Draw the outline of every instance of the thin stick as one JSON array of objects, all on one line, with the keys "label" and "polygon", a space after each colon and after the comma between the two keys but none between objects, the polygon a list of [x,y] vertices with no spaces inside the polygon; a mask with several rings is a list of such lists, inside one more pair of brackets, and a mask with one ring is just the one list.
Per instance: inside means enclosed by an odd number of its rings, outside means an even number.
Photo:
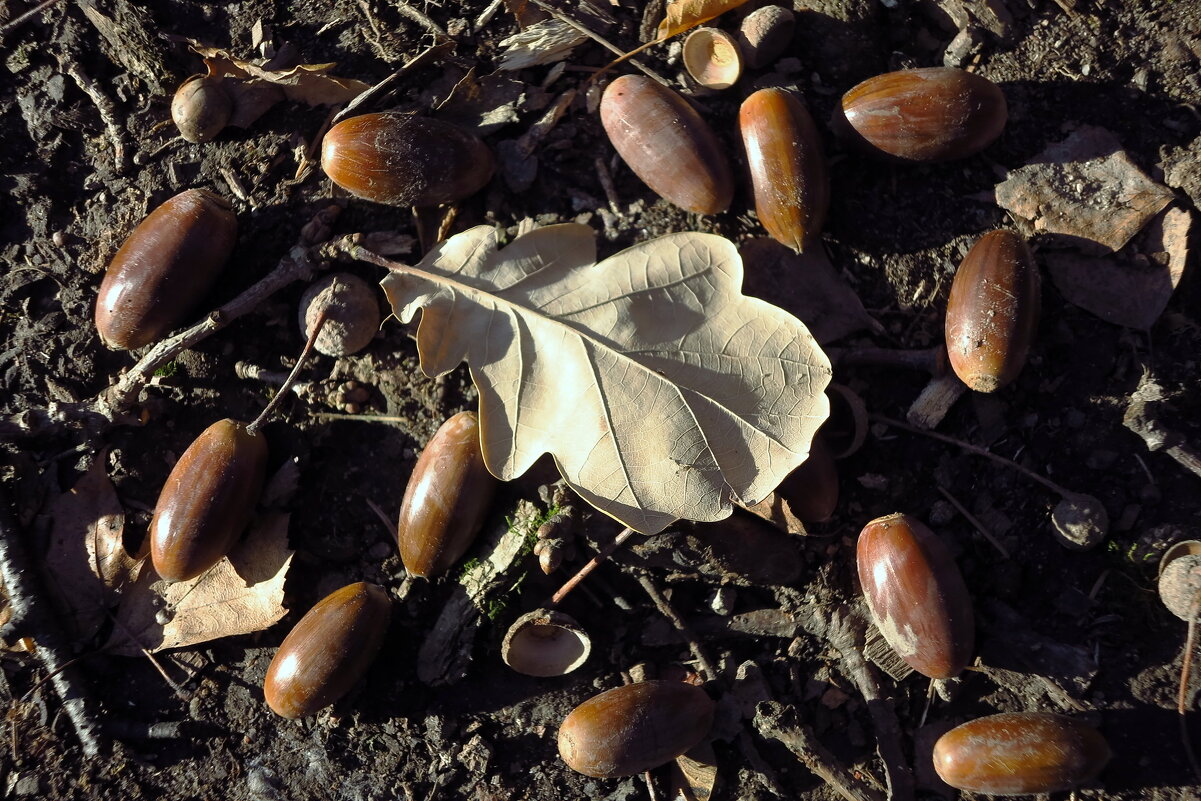
[{"label": "thin stick", "polygon": [[424,27],[436,36],[443,39],[450,38],[446,30],[422,12],[402,0],[393,0],[394,4],[402,15]]},{"label": "thin stick", "polygon": [[659,40],[647,43],[632,51],[627,52],[618,47],[569,16],[564,12],[540,0],[529,0],[535,5],[612,52],[621,57],[600,71],[594,73],[589,82],[595,81],[605,71],[611,67],[625,60],[629,60],[631,64],[653,79],[670,88],[672,84],[668,80],[640,62],[631,57],[635,54],[654,44],[658,44]]},{"label": "thin stick", "polygon": [[320,333],[328,319],[328,308],[320,313],[297,362],[275,395],[259,415],[246,427],[247,433],[254,435],[278,408],[283,399],[297,379],[301,369],[311,352]]},{"label": "thin stick", "polygon": [[367,414],[328,413],[313,413],[312,417],[332,419],[349,419],[361,421],[390,422],[408,422],[412,418],[406,418],[402,416],[373,415]]},{"label": "thin stick", "polygon": [[708,657],[691,628],[687,623],[675,610],[667,599],[657,588],[649,576],[640,573],[637,577],[639,582],[658,609],[672,624],[681,635],[685,638],[694,657],[699,664],[706,681],[713,681],[717,679],[719,674]]},{"label": "thin stick", "polygon": [[977,519],[968,511],[964,505],[945,488],[940,485],[937,489],[976,529],[980,533],[1001,553],[1004,558],[1010,558],[1010,554],[1001,542]]},{"label": "thin stick", "polygon": [[354,99],[332,118],[335,124],[350,115],[360,113],[359,108],[390,92],[393,86],[406,74],[432,60],[437,56],[454,49],[454,43],[450,41],[445,41],[429,47],[408,61],[392,73],[363,92]]},{"label": "thin stick", "polygon": [[125,141],[124,133],[120,123],[115,105],[100,89],[94,81],[84,73],[79,65],[73,61],[64,61],[60,60],[60,64],[66,72],[93,102],[106,129],[114,154],[114,169],[117,174],[124,173],[126,166]]},{"label": "thin stick", "polygon": [[57,2],[59,0],[45,0],[45,1],[1,26],[0,27],[0,39],[17,28],[29,21],[42,12]]},{"label": "thin stick", "polygon": [[1201,611],[1201,590],[1195,594],[1189,610],[1188,631],[1183,659],[1178,697],[1178,717],[1183,746],[1190,764],[1197,778],[1201,782],[1201,765],[1198,761],[1191,742],[1191,736],[1188,728],[1186,712],[1187,692],[1190,679],[1191,665],[1196,642],[1197,618]]},{"label": "thin stick", "polygon": [[780,742],[802,761],[810,771],[827,783],[848,801],[885,801],[884,795],[874,789],[867,786],[839,763],[836,757],[824,747],[816,737],[810,727],[800,722],[794,709],[773,701],[765,701],[757,705],[754,725],[760,736]]},{"label": "thin stick", "polygon": [[387,516],[378,504],[369,498],[364,498],[367,504],[380,520],[388,534],[390,538],[395,536],[396,532],[396,528],[392,521]]},{"label": "thin stick", "polygon": [[36,654],[43,664],[81,743],[85,756],[97,756],[101,750],[100,727],[85,689],[86,684],[77,666],[69,656],[68,643],[57,622],[45,604],[33,565],[23,545],[22,534],[10,509],[6,490],[0,484],[0,578],[8,591],[12,616],[0,635],[7,639],[13,635],[32,636],[37,645]]},{"label": "thin stick", "polygon": [[925,349],[896,349],[869,347],[857,348],[831,348],[826,351],[832,362],[841,366],[865,366],[892,367],[921,370],[936,376],[945,373],[948,363],[945,345],[939,345]]},{"label": "thin stick", "polygon": [[982,448],[953,437],[911,426],[903,422],[877,414],[869,414],[869,420],[947,443],[1011,468],[1064,497],[1074,497],[1079,494],[1068,490],[1051,480],[1017,463]]},{"label": "thin stick", "polygon": [[636,532],[631,528],[627,527],[615,537],[613,541],[603,548],[556,592],[552,597],[549,603],[551,607],[557,606],[577,585],[610,556],[614,552],[631,536]]}]

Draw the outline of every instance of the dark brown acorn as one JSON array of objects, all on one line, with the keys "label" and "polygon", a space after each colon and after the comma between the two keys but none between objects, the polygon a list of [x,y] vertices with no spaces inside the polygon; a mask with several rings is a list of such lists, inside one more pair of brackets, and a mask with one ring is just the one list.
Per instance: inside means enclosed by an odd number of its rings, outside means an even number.
[{"label": "dark brown acorn", "polygon": [[1001,134],[1007,119],[1006,101],[999,87],[984,77],[954,68],[934,67],[893,72],[871,78],[848,90],[835,112],[831,124],[836,133],[871,153],[906,162],[933,162],[963,158],[983,150]]},{"label": "dark brown acorn", "polygon": [[857,550],[858,575],[872,617],[885,640],[911,668],[931,678],[942,679],[956,677],[970,661],[974,647],[974,619],[970,598],[960,571],[941,540],[921,522],[904,514],[893,514],[870,521],[859,535]]},{"label": "dark brown acorn", "polygon": [[619,687],[599,694],[577,706],[562,723],[558,736],[559,752],[565,763],[575,771],[595,778],[608,778],[633,775],[658,767],[691,749],[707,736],[712,726],[716,706],[702,688],[679,681],[645,681]]},{"label": "dark brown acorn", "polygon": [[967,722],[944,734],[934,745],[933,758],[935,770],[945,782],[955,788],[985,795],[1020,795],[1056,792],[1073,788],[1096,777],[1110,760],[1111,751],[1103,736],[1092,727],[1074,719],[1056,714],[1029,712],[998,714]]},{"label": "dark brown acorn", "polygon": [[228,553],[251,519],[264,485],[268,453],[265,436],[230,418],[210,425],[187,449],[173,468],[159,497],[150,527],[151,559],[156,572],[165,580],[173,582],[189,580],[206,571]]},{"label": "dark brown acorn", "polygon": [[406,206],[425,206],[456,202],[476,193],[490,181],[494,168],[494,159],[489,149],[478,137],[451,123],[404,113],[384,112],[348,118],[331,128],[322,142],[321,167],[333,182],[357,197],[384,204]]},{"label": "dark brown acorn", "polygon": [[367,671],[381,646],[391,615],[391,600],[383,587],[359,581],[335,591],[315,605],[296,625],[284,640],[268,668],[264,684],[264,693],[267,704],[276,713],[286,718],[297,718],[311,715],[342,698]]},{"label": "dark brown acorn", "polygon": [[183,83],[176,91],[171,106],[171,116],[182,136],[187,142],[202,143],[211,140],[227,125],[233,110],[233,101],[219,80],[205,76],[194,76]]},{"label": "dark brown acorn", "polygon": [[233,249],[237,234],[237,222],[229,201],[207,190],[190,189],[168,199],[143,220],[128,237],[111,262],[100,286],[95,313],[96,326],[105,345],[117,349],[134,349],[153,342],[180,323],[210,289]]},{"label": "dark brown acorn", "polygon": [[984,235],[967,254],[954,277],[948,301],[945,330],[949,361],[958,377],[971,389],[981,392],[992,392],[1011,382],[1021,371],[1037,330],[1040,311],[1040,278],[1038,268],[1025,241],[1011,230],[997,230]]},{"label": "dark brown acorn", "polygon": [[398,521],[398,548],[403,563],[410,574],[427,578],[435,577],[445,572],[463,555],[478,533],[498,482],[489,472],[482,456],[478,418],[473,412],[461,412],[445,421],[428,443],[417,462],[407,486]]},{"label": "dark brown acorn", "polygon": [[733,197],[733,177],[729,161],[711,128],[683,97],[648,77],[627,75],[614,80],[605,90],[600,105],[601,121],[614,147],[633,172],[660,196],[683,209],[701,214],[716,214],[728,209]]},{"label": "dark brown acorn", "polygon": [[783,89],[769,88],[756,91],[743,102],[739,115],[741,133],[746,152],[758,217],[769,234],[779,242],[799,252],[818,238],[826,216],[829,200],[829,181],[820,137],[813,119],[801,101]]}]

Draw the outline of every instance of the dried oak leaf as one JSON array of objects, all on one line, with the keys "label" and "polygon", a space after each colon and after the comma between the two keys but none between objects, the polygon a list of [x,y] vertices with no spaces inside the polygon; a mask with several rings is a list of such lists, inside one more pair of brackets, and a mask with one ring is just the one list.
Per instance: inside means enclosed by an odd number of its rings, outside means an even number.
[{"label": "dried oak leaf", "polygon": [[747,0],[675,0],[667,6],[664,20],[658,25],[658,36],[661,41],[712,19],[743,4]]},{"label": "dried oak leaf", "polygon": [[741,294],[743,267],[734,244],[714,234],[679,233],[642,243],[597,263],[594,232],[585,225],[565,224],[534,230],[499,251],[496,230],[485,226],[470,229],[437,246],[416,268],[388,262],[356,246],[354,255],[392,269],[381,283],[398,318],[407,323],[423,310],[416,337],[422,370],[430,376],[445,374],[466,359],[479,392],[482,450],[489,470],[504,481],[522,474],[544,453],[550,453],[569,486],[595,507],[641,533],[654,534],[679,518],[711,522],[731,514],[731,497],[752,501],[762,498],[807,457],[813,434],[828,415],[829,361],[802,322],[780,308]]},{"label": "dried oak leaf", "polygon": [[52,521],[49,547],[44,563],[49,585],[76,641],[90,638],[100,627],[106,617],[106,609],[116,604],[121,586],[129,579],[136,562],[126,551],[123,544],[124,513],[112,483],[106,472],[104,455],[100,454],[73,487],[52,502],[48,510]]},{"label": "dried oak leaf", "polygon": [[214,639],[259,631],[277,622],[284,614],[284,583],[293,552],[286,547],[289,515],[272,513],[258,517],[250,531],[229,556],[201,576],[186,582],[167,583],[160,578],[147,563],[134,583],[125,590],[107,650],[117,655],[138,656],[143,648],[150,652],[193,645]]}]

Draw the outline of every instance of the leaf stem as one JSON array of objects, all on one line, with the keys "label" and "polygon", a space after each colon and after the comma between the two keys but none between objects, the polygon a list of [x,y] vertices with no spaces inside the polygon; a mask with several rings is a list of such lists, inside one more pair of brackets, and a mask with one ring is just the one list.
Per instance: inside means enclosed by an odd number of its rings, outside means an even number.
[{"label": "leaf stem", "polygon": [[615,537],[613,541],[604,547],[557,591],[552,597],[549,604],[552,608],[556,606],[594,570],[622,545],[635,532],[632,528],[626,527]]},{"label": "leaf stem", "polygon": [[296,380],[305,361],[313,349],[316,340],[328,318],[328,310],[323,310],[318,317],[315,325],[296,364],[276,394],[255,420],[246,427],[247,433],[254,435],[276,410]]}]

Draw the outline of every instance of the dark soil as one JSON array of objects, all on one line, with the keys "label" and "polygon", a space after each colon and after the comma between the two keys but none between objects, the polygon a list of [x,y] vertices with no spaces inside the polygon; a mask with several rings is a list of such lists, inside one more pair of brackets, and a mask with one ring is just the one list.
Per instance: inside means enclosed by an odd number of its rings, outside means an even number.
[{"label": "dark soil", "polygon": [[[711,694],[728,694],[738,665],[755,660],[774,699],[794,705],[838,759],[863,775],[882,776],[871,718],[831,647],[791,625],[731,635],[709,603],[720,586],[734,616],[814,604],[826,608],[855,599],[854,538],[868,519],[901,510],[929,522],[953,551],[975,601],[982,665],[925,714],[927,680],[912,674],[891,691],[922,793],[938,794],[923,749],[946,726],[996,711],[1045,710],[1081,715],[1099,725],[1115,752],[1108,769],[1079,796],[1112,799],[1196,799],[1199,789],[1182,747],[1175,709],[1185,625],[1159,603],[1154,579],[1163,545],[1196,534],[1201,522],[1199,479],[1122,427],[1128,397],[1148,370],[1176,397],[1174,425],[1200,443],[1201,284],[1195,262],[1151,331],[1120,329],[1067,302],[1044,280],[1042,324],[1028,364],[1016,382],[993,395],[964,396],[938,428],[1101,499],[1114,525],[1105,544],[1086,552],[1064,550],[1051,535],[1050,512],[1059,499],[1019,474],[948,445],[876,424],[863,450],[840,462],[841,497],[833,520],[777,544],[799,567],[789,589],[730,573],[683,535],[618,554],[563,605],[593,634],[592,658],[577,672],[555,680],[520,677],[501,664],[498,645],[509,622],[540,603],[589,556],[590,544],[554,577],[544,579],[530,556],[528,579],[494,605],[477,641],[467,678],[450,686],[425,686],[415,678],[416,652],[451,589],[446,580],[417,585],[397,607],[385,647],[368,676],[339,704],[311,719],[285,722],[267,710],[260,687],[275,648],[302,613],[335,587],[366,579],[399,594],[404,577],[392,536],[367,503],[394,517],[418,452],[446,416],[476,403],[465,367],[439,380],[422,375],[408,331],[391,320],[364,353],[338,360],[317,356],[302,374],[322,390],[289,402],[267,429],[272,469],[295,459],[302,470],[289,533],[296,555],[287,584],[288,617],[263,633],[224,639],[159,658],[184,691],[181,699],[148,661],[99,652],[108,631],[76,648],[104,722],[191,722],[186,738],[114,740],[102,759],[86,759],[35,657],[5,653],[0,693],[8,702],[9,742],[0,747],[0,791],[12,797],[95,799],[646,798],[644,779],[592,780],[568,770],[556,754],[557,725],[575,704],[626,679],[637,664],[663,675],[692,656],[623,564],[644,563],[723,671]],[[433,41],[390,2],[246,0],[229,4],[155,0],[137,17],[124,0],[62,1],[3,36],[6,79],[0,86],[0,413],[11,415],[96,396],[138,357],[102,346],[91,317],[101,273],[127,233],[149,210],[186,187],[206,187],[233,199],[241,227],[234,260],[202,308],[216,308],[268,272],[296,242],[302,226],[337,194],[318,168],[295,182],[296,152],[320,136],[329,110],[282,102],[247,130],[229,128],[208,145],[182,142],[169,119],[171,92],[201,61],[168,33],[252,57],[252,28],[261,20],[306,63],[339,62],[334,73],[375,83]],[[984,231],[1017,224],[979,195],[1073,129],[1089,123],[1114,131],[1134,161],[1154,178],[1201,133],[1201,6],[1191,0],[1124,2],[1000,0],[1014,18],[1007,40],[986,33],[970,68],[1002,85],[1011,113],[1004,135],[981,155],[942,165],[890,167],[848,152],[821,126],[832,163],[832,205],[824,240],[834,262],[884,330],[836,345],[923,348],[941,342],[949,281],[964,252]],[[277,371],[292,364],[302,345],[295,312],[305,286],[293,285],[183,356],[141,398],[141,425],[116,426],[95,439],[69,427],[0,446],[0,475],[34,551],[45,548],[44,505],[74,483],[103,447],[127,515],[127,547],[137,550],[163,481],[177,456],[213,420],[256,416],[276,387],[235,376],[238,361]],[[711,230],[737,241],[762,234],[744,188],[727,214],[701,218],[671,208],[619,163],[613,173],[622,214],[609,212],[593,160],[614,153],[581,94],[541,148],[534,186],[515,194],[500,177],[461,206],[454,226],[585,221],[600,233],[602,256],[668,231]],[[724,93],[700,98],[721,140],[737,153],[737,106],[759,84],[795,86],[821,123],[852,84],[887,69],[937,65],[954,34],[921,2],[798,1],[798,31],[785,58]],[[771,798],[773,782],[795,799],[837,798],[782,747],[722,712],[717,798]],[[469,67],[488,75],[515,20],[503,7],[477,34],[467,33],[486,1],[416,5],[459,37],[453,54],[405,76],[396,106],[421,110],[442,99]],[[896,368],[838,368],[835,379],[861,392],[871,412],[901,419],[928,376]],[[485,135],[491,146],[522,134],[555,96],[589,75],[570,68],[544,91],[545,66],[511,74],[528,85],[515,122]],[[410,211],[349,199],[335,231],[415,231]],[[96,104],[68,73],[86,74],[113,105],[126,152],[121,170]],[[500,493],[487,526],[494,529],[552,475],[539,470]],[[100,38],[85,5],[145,34],[144,50],[116,47]],[[605,6],[616,21],[605,36],[624,47],[637,45],[642,10]],[[956,497],[1010,551],[1004,559],[939,490]],[[611,56],[591,42],[576,49],[571,66],[599,67]],[[790,288],[747,279],[765,299],[784,304],[806,281]],[[641,58],[671,77],[682,68],[661,45]],[[618,527],[596,514],[588,522],[591,543],[610,540]],[[381,271],[361,263],[340,266],[375,282]],[[345,381],[361,383],[367,399],[347,400]],[[0,11],[11,20],[34,4],[16,2]],[[247,199],[233,197],[228,175],[242,184]]]}]

